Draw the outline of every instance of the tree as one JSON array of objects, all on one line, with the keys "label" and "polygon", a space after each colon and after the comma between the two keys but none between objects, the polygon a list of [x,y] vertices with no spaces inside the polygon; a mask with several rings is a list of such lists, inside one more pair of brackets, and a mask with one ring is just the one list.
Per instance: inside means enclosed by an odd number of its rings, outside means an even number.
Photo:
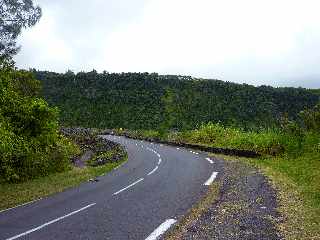
[{"label": "tree", "polygon": [[41,8],[38,6],[34,6],[32,0],[0,0],[0,62],[7,60],[11,60],[13,55],[14,55],[18,52],[19,48],[17,45],[16,40],[21,32],[22,28],[32,27],[37,23],[41,16]]}]

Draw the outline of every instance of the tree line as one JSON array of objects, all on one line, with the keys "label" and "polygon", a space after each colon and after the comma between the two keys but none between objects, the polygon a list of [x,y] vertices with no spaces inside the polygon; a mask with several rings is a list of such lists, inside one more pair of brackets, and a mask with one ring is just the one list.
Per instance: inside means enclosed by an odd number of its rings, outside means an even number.
[{"label": "tree line", "polygon": [[307,108],[311,108],[319,102],[319,92],[301,88],[276,88],[268,86],[257,87],[245,84],[239,84],[218,80],[198,79],[187,76],[169,75],[161,75],[154,73],[98,73],[94,70],[90,72],[80,72],[75,74],[71,71],[64,73],[57,73],[45,71],[37,71],[33,69],[32,71],[43,86],[42,96],[51,104],[61,109],[60,120],[63,125],[70,126],[79,126],[105,128],[150,129],[160,129],[183,130],[192,129],[208,122],[219,122],[227,126],[236,126],[245,129],[270,128],[278,125],[280,119],[286,114],[289,119],[296,120],[299,112]]}]

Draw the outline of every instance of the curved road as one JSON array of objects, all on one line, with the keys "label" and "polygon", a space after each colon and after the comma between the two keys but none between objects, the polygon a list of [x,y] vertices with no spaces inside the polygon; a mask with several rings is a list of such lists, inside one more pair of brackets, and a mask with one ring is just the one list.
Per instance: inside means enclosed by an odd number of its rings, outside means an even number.
[{"label": "curved road", "polygon": [[187,212],[201,197],[206,191],[208,187],[220,173],[223,166],[208,158],[205,153],[195,152],[191,150],[120,137],[107,135],[102,137],[121,143],[127,150],[129,159],[126,163],[104,176],[100,176],[97,182],[87,182],[79,186],[40,200],[16,208],[0,211],[0,239],[69,239],[113,239],[120,240],[125,239],[150,240],[157,239]]}]

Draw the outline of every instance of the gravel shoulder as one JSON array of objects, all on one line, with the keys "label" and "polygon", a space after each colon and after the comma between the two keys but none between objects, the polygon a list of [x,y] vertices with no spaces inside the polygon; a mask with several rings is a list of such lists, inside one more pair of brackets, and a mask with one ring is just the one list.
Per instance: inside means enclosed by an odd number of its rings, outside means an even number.
[{"label": "gravel shoulder", "polygon": [[282,217],[277,210],[277,201],[276,192],[265,176],[264,176],[256,169],[240,162],[234,161],[225,161],[221,158],[214,158],[215,164],[223,165],[224,170],[222,175],[218,177],[216,185],[209,189],[208,194],[199,204],[195,206],[180,224],[166,235],[166,239],[232,239],[273,240],[284,239],[280,235],[276,227],[278,223],[282,221]]}]

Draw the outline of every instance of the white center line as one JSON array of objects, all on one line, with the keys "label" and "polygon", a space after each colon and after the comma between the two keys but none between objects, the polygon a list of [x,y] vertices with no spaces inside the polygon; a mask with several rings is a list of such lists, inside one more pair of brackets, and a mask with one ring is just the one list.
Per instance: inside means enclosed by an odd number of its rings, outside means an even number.
[{"label": "white center line", "polygon": [[215,163],[209,158],[207,158],[205,159],[211,163],[209,164],[211,164]]},{"label": "white center line", "polygon": [[154,173],[158,168],[158,166],[156,166],[152,171],[147,174],[148,176]]},{"label": "white center line", "polygon": [[213,181],[214,181],[217,176],[218,172],[213,172],[209,179],[203,184],[208,186],[211,185]]},{"label": "white center line", "polygon": [[144,180],[144,178],[140,178],[140,179],[131,184],[124,188],[112,194],[115,195],[116,195],[122,192],[123,191],[124,191],[131,187]]},{"label": "white center line", "polygon": [[72,212],[68,214],[63,216],[50,221],[41,225],[37,227],[20,234],[7,239],[5,240],[12,240],[17,239],[21,237],[25,236],[31,233],[39,230],[49,225],[59,221],[63,219],[73,215],[77,213],[95,205],[97,203],[93,203],[91,204],[86,206],[78,210]]},{"label": "white center line", "polygon": [[145,240],[155,240],[161,235],[167,231],[171,226],[172,225],[176,223],[177,221],[174,219],[169,219],[167,220],[163,223],[148,236]]}]

